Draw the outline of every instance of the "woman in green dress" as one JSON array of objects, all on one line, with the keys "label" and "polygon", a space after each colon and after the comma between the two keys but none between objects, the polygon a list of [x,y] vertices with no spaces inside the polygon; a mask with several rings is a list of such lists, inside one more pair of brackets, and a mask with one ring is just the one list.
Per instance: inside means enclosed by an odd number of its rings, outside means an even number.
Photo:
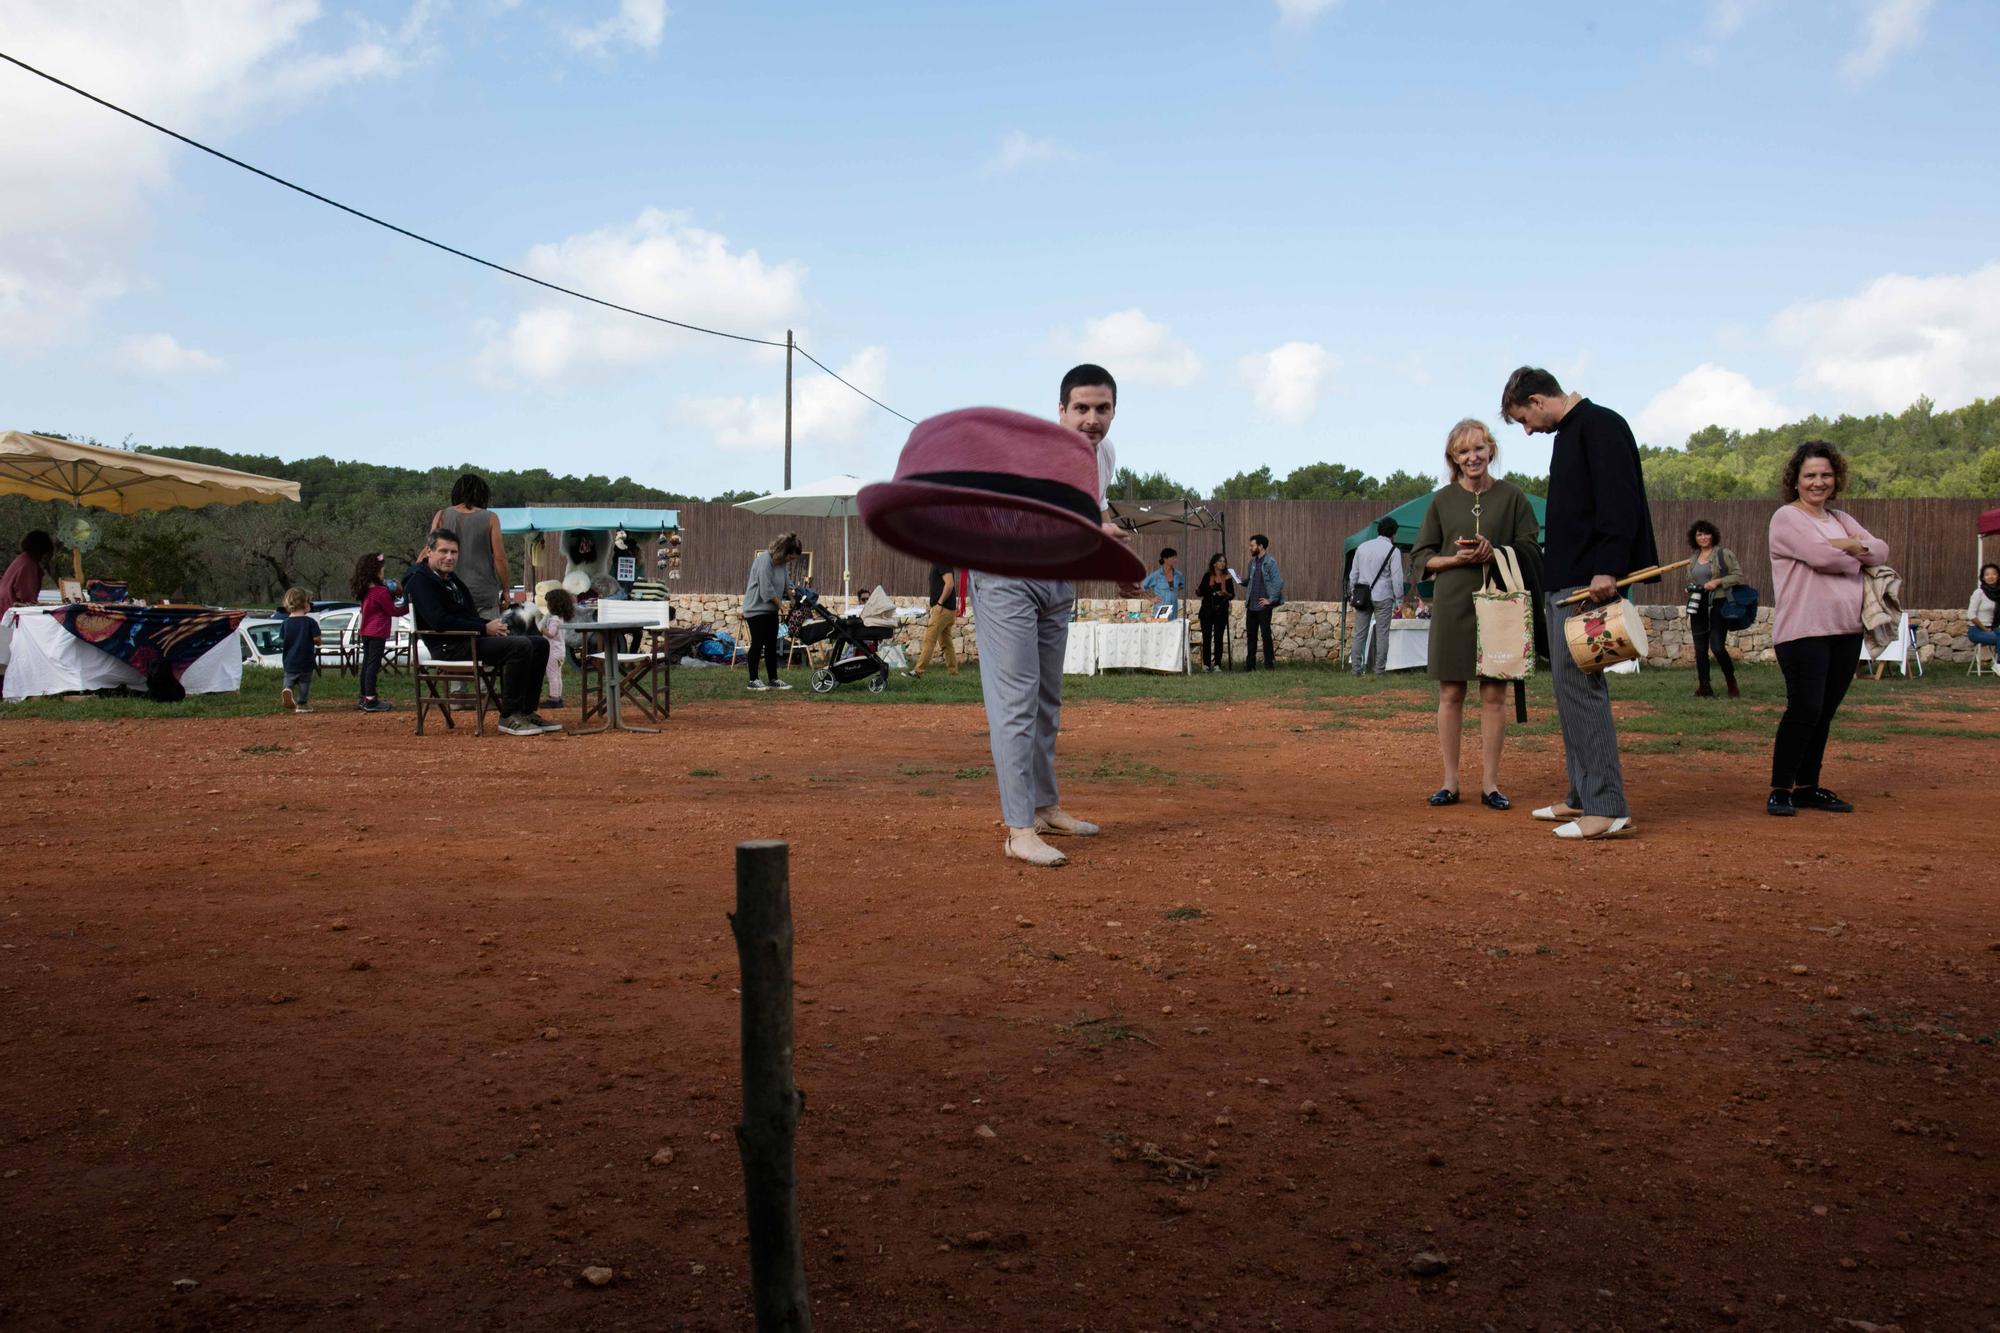
[{"label": "woman in green dress", "polygon": [[[1411,553],[1412,577],[1434,579],[1428,657],[1428,674],[1439,682],[1438,731],[1445,783],[1428,801],[1433,807],[1458,803],[1461,739],[1467,682],[1476,678],[1476,626],[1472,596],[1485,583],[1495,546],[1510,547],[1520,559],[1524,578],[1540,582],[1539,524],[1524,491],[1490,473],[1498,447],[1489,429],[1479,420],[1465,419],[1449,432],[1445,454],[1451,482],[1433,495]],[[1508,810],[1511,802],[1499,791],[1498,778],[1505,727],[1506,681],[1478,679],[1481,710],[1482,804],[1495,810]]]}]

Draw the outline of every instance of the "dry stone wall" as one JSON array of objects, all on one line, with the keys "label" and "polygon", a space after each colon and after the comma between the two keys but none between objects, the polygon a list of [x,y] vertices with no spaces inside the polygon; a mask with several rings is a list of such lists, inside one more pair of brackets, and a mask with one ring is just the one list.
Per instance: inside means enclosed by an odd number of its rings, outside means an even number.
[{"label": "dry stone wall", "polygon": [[[1277,655],[1283,661],[1330,661],[1341,654],[1343,604],[1335,602],[1295,602],[1279,606],[1272,619]],[[1964,610],[1912,610],[1911,620],[1924,661],[1967,663],[1972,658]],[[1686,616],[1678,606],[1640,606],[1647,628],[1650,650],[1644,665],[1657,668],[1693,667],[1694,654]],[[675,594],[671,600],[676,625],[710,625],[747,644],[748,637],[741,613],[741,594]],[[1757,662],[1774,662],[1770,638],[1770,610],[1761,607],[1754,627],[1728,636],[1732,657]],[[1081,598],[1077,603],[1081,619],[1099,622],[1126,620],[1145,615],[1151,599]],[[953,647],[962,660],[977,655],[972,617],[960,616],[952,631]],[[926,627],[925,620],[902,622],[893,640],[914,660]],[[1245,606],[1240,601],[1232,606],[1230,632],[1235,644],[1233,659],[1241,662]],[[1187,624],[1195,662],[1199,661],[1199,626],[1192,619]],[[922,608],[926,603],[922,597],[895,598],[898,607]]]}]

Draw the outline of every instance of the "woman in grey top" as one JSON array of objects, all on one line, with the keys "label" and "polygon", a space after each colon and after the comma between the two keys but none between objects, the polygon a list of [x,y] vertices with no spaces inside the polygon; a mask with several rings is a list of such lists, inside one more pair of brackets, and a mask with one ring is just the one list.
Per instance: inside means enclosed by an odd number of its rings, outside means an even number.
[{"label": "woman in grey top", "polygon": [[[790,685],[778,678],[778,603],[792,591],[787,565],[790,560],[801,553],[802,547],[796,533],[784,533],[772,541],[767,549],[758,553],[750,567],[742,607],[751,640],[748,661],[750,690],[791,689]],[[765,662],[768,685],[757,678],[760,658]]]},{"label": "woman in grey top", "polygon": [[1727,630],[1716,613],[1729,589],[1744,582],[1739,563],[1733,553],[1720,543],[1719,529],[1707,519],[1698,519],[1687,532],[1693,560],[1688,577],[1690,633],[1694,643],[1698,684],[1696,697],[1714,697],[1710,681],[1709,656],[1712,650],[1719,663],[1730,699],[1741,697],[1727,643]]},{"label": "woman in grey top", "polygon": [[489,509],[490,485],[477,474],[465,473],[453,485],[450,506],[433,516],[432,530],[451,530],[459,537],[460,557],[456,572],[469,591],[479,615],[489,620],[499,618],[502,592],[510,586],[511,579],[498,518]]}]

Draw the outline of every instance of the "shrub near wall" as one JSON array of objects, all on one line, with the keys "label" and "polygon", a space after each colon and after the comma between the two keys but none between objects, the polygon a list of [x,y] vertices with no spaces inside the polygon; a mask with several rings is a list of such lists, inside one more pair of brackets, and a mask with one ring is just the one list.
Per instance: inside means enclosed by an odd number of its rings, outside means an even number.
[{"label": "shrub near wall", "polygon": [[[1291,662],[1334,661],[1341,657],[1343,604],[1335,602],[1287,602],[1273,614],[1273,633],[1278,659]],[[1923,660],[1962,663],[1972,660],[1966,615],[1963,610],[1914,610],[1909,613]],[[1679,606],[1640,606],[1647,628],[1650,650],[1643,665],[1654,668],[1693,668],[1693,644],[1684,612]],[[671,600],[676,625],[709,625],[748,645],[747,629],[741,614],[741,593],[674,595]],[[1739,660],[1768,663],[1776,661],[1770,643],[1770,608],[1760,608],[1755,626],[1729,636],[1730,653]],[[1098,622],[1126,620],[1149,611],[1151,599],[1078,598],[1080,619]],[[977,657],[973,617],[960,616],[952,629],[952,642],[961,660]],[[928,623],[922,619],[900,623],[892,642],[902,646],[913,663]],[[1241,662],[1244,629],[1243,602],[1233,604],[1229,632],[1233,641],[1232,660]],[[1187,621],[1192,659],[1198,665],[1200,635],[1197,621]],[[922,608],[928,604],[922,597],[894,598],[897,607]]]}]

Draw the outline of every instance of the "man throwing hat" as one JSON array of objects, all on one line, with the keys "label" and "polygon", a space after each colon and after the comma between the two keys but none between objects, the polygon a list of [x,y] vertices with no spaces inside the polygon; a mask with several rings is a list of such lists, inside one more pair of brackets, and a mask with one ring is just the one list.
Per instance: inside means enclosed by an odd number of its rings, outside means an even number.
[{"label": "man throwing hat", "polygon": [[[1055,768],[1066,640],[1074,614],[1075,592],[1071,581],[1003,576],[974,571],[972,579],[978,602],[975,627],[991,751],[1007,833],[1005,855],[1038,866],[1061,866],[1068,858],[1043,840],[1045,836],[1095,836],[1099,827],[1068,814],[1060,805]],[[1060,383],[1058,421],[1090,442],[1097,456],[1096,504],[1101,512],[1115,471],[1115,455],[1107,436],[1116,411],[1116,385],[1108,370],[1086,363],[1070,370]],[[1105,529],[1123,536],[1107,519]]]}]

